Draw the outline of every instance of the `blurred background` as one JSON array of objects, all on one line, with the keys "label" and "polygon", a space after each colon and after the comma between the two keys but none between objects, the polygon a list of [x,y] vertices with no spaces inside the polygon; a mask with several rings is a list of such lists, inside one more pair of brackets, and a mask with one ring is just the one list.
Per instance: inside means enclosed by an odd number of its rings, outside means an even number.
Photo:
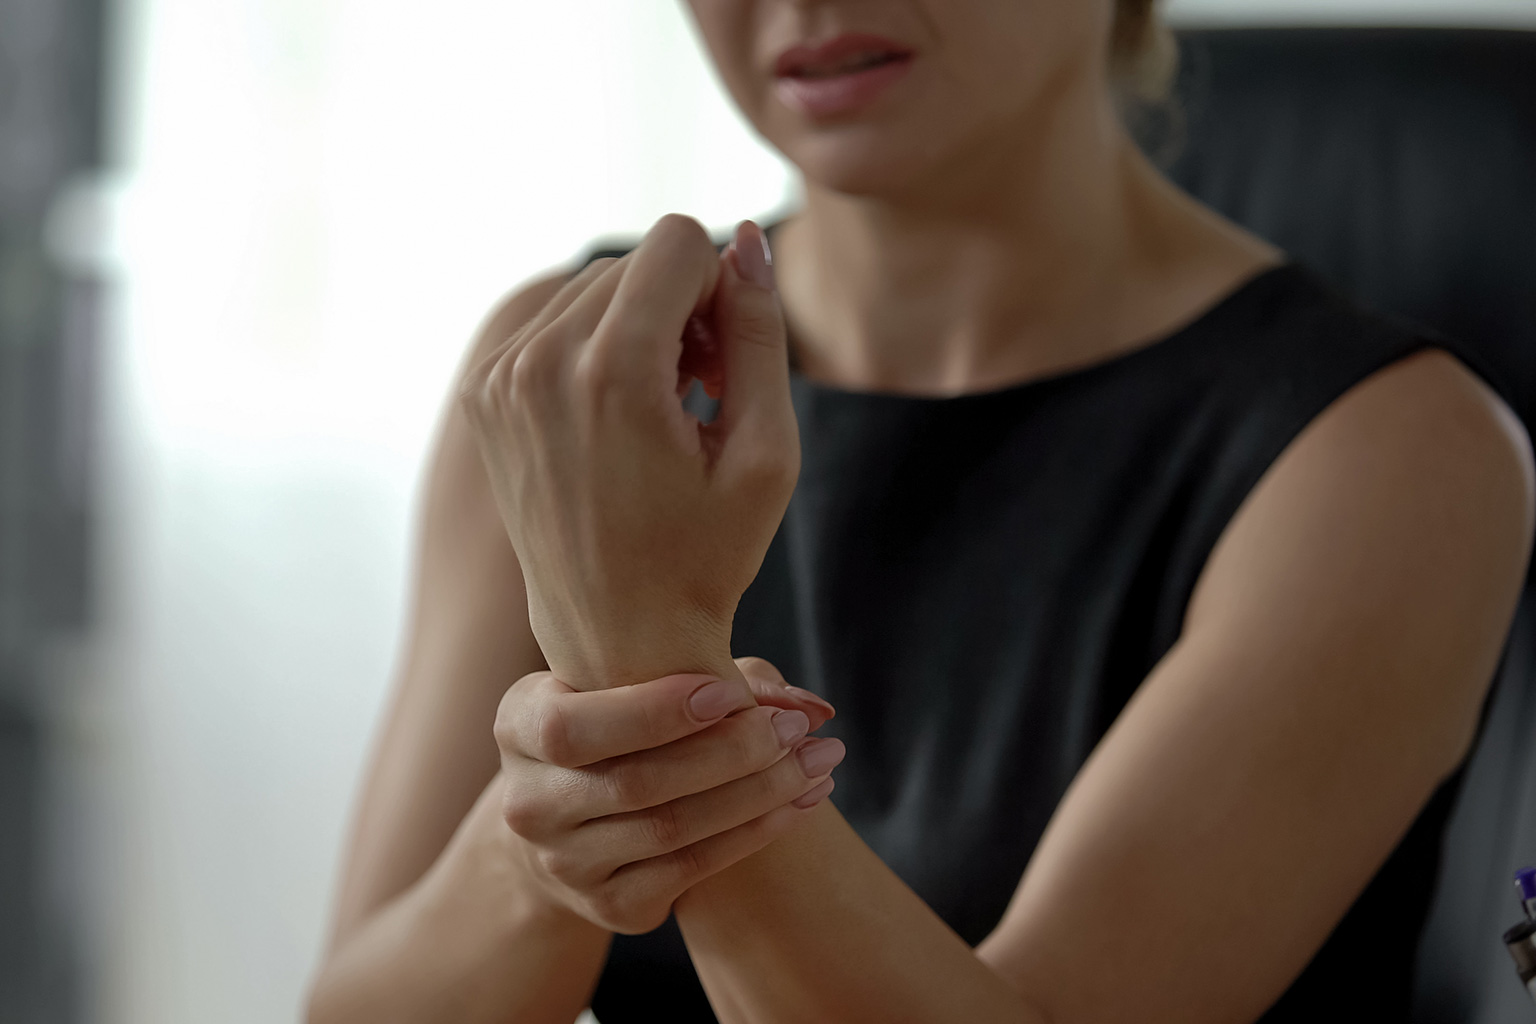
[{"label": "blurred background", "polygon": [[[674,0],[435,0],[0,0],[0,1023],[238,1024],[295,1020],[320,945],[348,811],[397,652],[416,479],[458,355],[482,314],[509,287],[607,236],[640,232],[665,211],[684,211],[719,229],[794,201],[789,174],[726,106]],[[1536,28],[1536,0],[1173,0],[1175,24],[1431,24]]]}]

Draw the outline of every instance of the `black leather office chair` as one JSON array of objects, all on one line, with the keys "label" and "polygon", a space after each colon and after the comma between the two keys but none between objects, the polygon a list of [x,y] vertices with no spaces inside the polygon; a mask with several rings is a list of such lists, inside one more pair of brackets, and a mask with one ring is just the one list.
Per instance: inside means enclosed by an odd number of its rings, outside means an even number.
[{"label": "black leather office chair", "polygon": [[[1536,423],[1536,32],[1351,29],[1231,29],[1181,32],[1180,118],[1171,173],[1195,195],[1289,251],[1345,291],[1376,308],[1411,317],[1463,342],[1531,429]],[[1501,931],[1519,917],[1510,877],[1519,865],[1536,862],[1536,590],[1528,582],[1509,651],[1492,695],[1488,720],[1450,828],[1436,901],[1420,951],[1415,1016],[1422,1024],[1532,1022],[1536,1014],[1500,942]]]}]

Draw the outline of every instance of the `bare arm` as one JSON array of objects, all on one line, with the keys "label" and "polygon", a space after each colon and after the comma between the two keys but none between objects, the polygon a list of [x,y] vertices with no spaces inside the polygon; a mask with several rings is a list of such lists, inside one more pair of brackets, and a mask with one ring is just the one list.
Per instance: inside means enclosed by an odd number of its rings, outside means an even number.
[{"label": "bare arm", "polygon": [[1214,551],[1190,606],[1183,638],[1147,680],[1075,781],[1048,829],[1000,926],[972,955],[856,837],[830,806],[754,857],[695,886],[677,903],[678,918],[712,1001],[725,1022],[886,1021],[1247,1021],[1256,1018],[1302,969],[1467,747],[1511,616],[1529,553],[1533,501],[1528,441],[1508,410],[1444,353],[1425,353],[1390,368],[1350,392],[1297,440],[1256,489]]},{"label": "bare arm", "polygon": [[[833,712],[823,700],[781,685],[750,690],[728,653],[698,676],[679,675],[651,687],[676,698],[665,711],[641,720],[668,735],[651,743],[634,741],[633,689],[577,694],[544,673],[542,651],[569,651],[557,618],[529,606],[525,584],[550,554],[547,544],[528,548],[534,560],[519,561],[509,538],[537,529],[546,541],[579,528],[584,501],[542,486],[533,489],[544,504],[510,516],[499,515],[481,455],[459,404],[449,411],[429,484],[411,640],[397,692],[359,814],[330,953],[310,999],[312,1021],[571,1021],[589,999],[613,930],[647,930],[666,917],[675,895],[698,878],[759,850],[805,814],[829,791],[827,747],[841,751],[838,741],[804,738]],[[469,380],[492,374],[508,344],[568,324],[572,301],[606,278],[616,261],[600,259],[569,280],[550,277],[516,295],[487,325],[467,360]],[[606,621],[618,635],[699,641],[702,634],[661,613],[638,575],[617,584]],[[519,393],[537,381],[541,405],[566,369],[557,363],[518,370]],[[565,708],[606,708],[618,729],[567,729]],[[679,355],[674,352],[651,369],[675,406]],[[706,277],[719,261],[706,236],[684,229]],[[622,458],[598,475],[598,484],[624,480],[634,463]],[[753,508],[750,518],[770,534],[774,512]],[[782,462],[782,447],[766,437],[769,464]],[[579,537],[564,553],[595,554]],[[536,640],[529,619],[556,630]],[[572,462],[569,450],[550,461],[561,468]],[[506,464],[490,462],[505,486]],[[496,736],[505,739],[498,775]],[[728,625],[708,633],[728,638]]]},{"label": "bare arm", "polygon": [[[498,752],[491,732],[498,702],[514,680],[545,665],[530,630],[522,574],[491,495],[478,451],[458,406],[449,405],[426,484],[409,634],[395,690],[358,809],[344,870],[330,947],[312,993],[310,1016],[314,1022],[412,1020],[572,1020],[586,1004],[607,949],[608,933],[566,912],[552,910],[517,867],[515,839],[499,817]],[[552,274],[518,291],[488,320],[467,358],[471,362],[538,312],[566,278]]]},{"label": "bare arm", "polygon": [[[1148,678],[1073,783],[996,932],[972,953],[857,838],[831,807],[823,805],[762,851],[681,890],[674,907],[710,998],[726,1022],[889,1021],[1242,1021],[1255,1019],[1303,967],[1466,748],[1518,594],[1530,548],[1533,496],[1530,443],[1508,409],[1444,353],[1423,353],[1371,377],[1318,418],[1265,475],[1210,556],[1177,645]],[[668,741],[651,700],[683,701],[657,675],[724,664],[734,601],[757,567],[792,483],[795,438],[772,278],[747,260],[756,231],[739,230],[733,257],[719,265],[698,225],[666,217],[634,253],[571,289],[567,306],[531,328],[472,383],[476,429],[524,569],[553,671],[580,690],[626,681],[625,715],[604,694],[509,692],[503,715],[545,720],[559,699],[562,728],[662,735],[624,748],[638,752]],[[706,427],[687,420],[674,401],[679,336],[718,283],[713,309],[725,365],[720,416]],[[646,781],[670,785],[684,768],[651,758]],[[533,743],[508,742],[525,761],[549,762]],[[682,812],[665,831],[674,836],[697,818]],[[644,593],[645,622],[633,618],[634,594]]]}]

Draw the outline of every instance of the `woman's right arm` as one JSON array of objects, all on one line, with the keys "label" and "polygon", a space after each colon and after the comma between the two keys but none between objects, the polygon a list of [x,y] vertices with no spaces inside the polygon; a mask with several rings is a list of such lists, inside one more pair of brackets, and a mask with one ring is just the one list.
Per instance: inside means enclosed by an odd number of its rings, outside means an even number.
[{"label": "woman's right arm", "polygon": [[[530,629],[522,574],[491,494],[476,444],[457,403],[449,402],[426,484],[408,638],[396,686],[356,814],[328,950],[310,995],[311,1024],[354,1021],[572,1021],[586,1004],[605,958],[609,934],[542,896],[501,817],[497,746],[491,732],[498,703],[512,682],[545,666]],[[562,274],[546,276],[515,292],[486,322],[468,356],[471,364],[540,311],[567,278]]]}]

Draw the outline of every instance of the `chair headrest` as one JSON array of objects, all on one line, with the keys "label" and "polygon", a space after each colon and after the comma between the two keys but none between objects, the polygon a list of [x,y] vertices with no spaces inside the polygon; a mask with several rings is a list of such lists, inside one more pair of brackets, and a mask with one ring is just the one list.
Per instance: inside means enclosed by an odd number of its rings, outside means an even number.
[{"label": "chair headrest", "polygon": [[1174,179],[1204,201],[1279,245],[1347,293],[1377,309],[1411,317],[1457,340],[1477,358],[1530,428],[1536,421],[1536,32],[1432,29],[1222,29],[1183,31],[1176,157],[1170,167]]}]

